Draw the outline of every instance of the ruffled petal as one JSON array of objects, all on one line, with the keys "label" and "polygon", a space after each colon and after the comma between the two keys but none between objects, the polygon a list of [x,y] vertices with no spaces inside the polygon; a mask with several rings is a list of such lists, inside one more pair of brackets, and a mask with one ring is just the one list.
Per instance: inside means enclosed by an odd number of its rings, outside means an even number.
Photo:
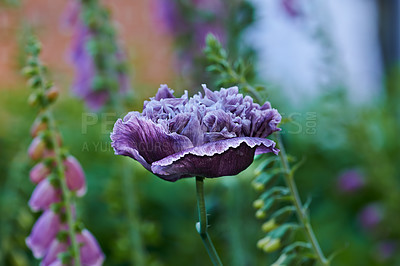
[{"label": "ruffled petal", "polygon": [[194,146],[188,137],[174,133],[168,133],[162,125],[156,124],[147,118],[141,117],[136,113],[129,113],[129,118],[123,120],[119,119],[114,126],[113,133],[111,133],[112,146],[115,150],[115,154],[120,155],[128,156],[140,162],[146,169],[150,170],[150,165],[154,162],[173,154],[187,149]]},{"label": "ruffled petal", "polygon": [[201,176],[211,178],[215,177],[235,175],[246,169],[253,161],[255,154],[271,152],[278,154],[279,150],[275,148],[275,143],[268,139],[244,137],[238,137],[209,143],[180,152],[174,154],[153,163],[151,167],[151,172],[168,181],[175,181],[184,177]]}]

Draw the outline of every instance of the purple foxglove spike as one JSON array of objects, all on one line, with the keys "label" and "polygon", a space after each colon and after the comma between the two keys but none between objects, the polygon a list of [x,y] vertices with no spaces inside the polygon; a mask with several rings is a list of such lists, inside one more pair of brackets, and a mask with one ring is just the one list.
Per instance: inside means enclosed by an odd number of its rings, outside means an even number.
[{"label": "purple foxglove spike", "polygon": [[280,130],[277,126],[281,120],[280,114],[267,102],[261,106],[253,102],[252,98],[238,93],[238,88],[234,87],[213,92],[203,85],[205,97],[200,93],[188,99],[187,92],[180,98],[174,98],[173,91],[163,84],[154,98],[144,103],[143,113],[133,112],[128,113],[123,120],[119,119],[115,124],[111,135],[112,145],[117,155],[128,156],[138,161],[147,169],[163,179],[170,181],[175,181],[181,178],[199,175],[210,178],[238,174],[249,166],[252,162],[255,154],[272,152],[276,154],[280,151],[275,148],[275,142],[264,138],[275,132]]},{"label": "purple foxglove spike", "polygon": [[64,242],[60,242],[60,241],[56,239],[54,240],[53,240],[49,248],[40,264],[40,266],[47,266],[54,265],[58,260],[58,254],[59,254],[66,251],[68,248],[68,244]]},{"label": "purple foxglove spike", "polygon": [[34,225],[30,234],[26,241],[27,246],[32,250],[33,254],[36,258],[42,258],[46,253],[49,249],[52,242],[55,238],[61,227],[61,224],[59,216],[51,210],[47,210],[41,215]]},{"label": "purple foxglove spike", "polygon": [[48,179],[44,179],[38,184],[32,194],[28,204],[33,211],[46,210],[49,208],[52,203],[59,202],[61,197],[61,195],[60,190],[55,188],[49,181]]},{"label": "purple foxglove spike", "polygon": [[86,192],[86,184],[85,175],[83,170],[80,164],[75,157],[71,156],[69,156],[65,159],[64,163],[65,169],[66,182],[69,189],[73,191],[76,191],[77,196],[83,196]]},{"label": "purple foxglove spike", "polygon": [[47,167],[45,163],[42,162],[37,164],[31,169],[30,174],[30,179],[33,183],[37,184],[39,183],[47,177],[51,172],[51,170]]},{"label": "purple foxglove spike", "polygon": [[88,230],[84,229],[80,234],[77,234],[77,241],[81,246],[80,250],[81,260],[82,265],[89,266],[100,266],[102,265],[105,258],[105,257],[96,239],[95,238]]}]

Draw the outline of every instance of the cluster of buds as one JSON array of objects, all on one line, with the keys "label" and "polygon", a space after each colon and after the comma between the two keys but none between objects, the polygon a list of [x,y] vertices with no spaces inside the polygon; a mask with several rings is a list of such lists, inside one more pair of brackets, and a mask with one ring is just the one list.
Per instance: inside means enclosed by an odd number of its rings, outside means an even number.
[{"label": "cluster of buds", "polygon": [[94,111],[98,110],[110,102],[114,93],[126,94],[130,87],[126,69],[126,63],[125,56],[121,49],[115,40],[115,31],[111,23],[109,12],[99,4],[97,0],[79,1],[75,0],[71,0],[65,14],[68,26],[74,30],[70,57],[75,69],[75,80],[72,89],[73,93],[79,98],[83,99],[88,107]]},{"label": "cluster of buds", "polygon": [[39,113],[31,128],[32,141],[28,149],[28,155],[37,164],[30,170],[30,180],[37,185],[33,192],[29,201],[30,208],[35,212],[43,211],[26,240],[27,246],[31,249],[35,257],[42,260],[40,265],[101,265],[104,260],[104,256],[98,243],[91,233],[76,221],[75,208],[73,202],[74,198],[83,196],[86,192],[86,183],[84,171],[76,158],[68,154],[62,146],[62,140],[60,134],[55,127],[55,123],[50,110],[50,106],[56,99],[58,95],[58,89],[45,80],[45,69],[39,59],[40,45],[36,40],[31,39],[26,50],[30,55],[26,66],[23,70],[23,74],[29,78],[28,85],[33,90],[29,98],[29,103],[39,108]]}]

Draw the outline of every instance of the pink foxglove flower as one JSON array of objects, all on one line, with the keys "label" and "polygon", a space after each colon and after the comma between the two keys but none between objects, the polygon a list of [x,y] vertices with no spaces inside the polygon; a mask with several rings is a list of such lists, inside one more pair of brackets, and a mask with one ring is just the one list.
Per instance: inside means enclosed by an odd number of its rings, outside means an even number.
[{"label": "pink foxglove flower", "polygon": [[41,215],[34,225],[30,235],[26,240],[27,246],[31,249],[33,253],[36,258],[42,258],[46,253],[50,246],[52,242],[55,238],[61,227],[61,223],[60,220],[59,215],[55,213],[51,210],[47,210]]},{"label": "pink foxglove flower", "polygon": [[55,188],[48,179],[43,179],[37,186],[33,192],[29,201],[29,205],[30,207],[33,211],[46,210],[49,208],[52,203],[55,203],[60,201],[61,194],[59,189]]},{"label": "pink foxglove flower", "polygon": [[80,164],[75,157],[71,156],[68,156],[64,162],[66,180],[68,188],[72,191],[76,191],[77,195],[79,196],[83,196],[86,192],[86,184],[85,175],[83,170]]},{"label": "pink foxglove flower", "polygon": [[41,162],[40,162],[33,167],[30,172],[30,178],[33,183],[37,184],[47,177],[50,174],[51,170],[47,167],[45,163]]},{"label": "pink foxglove flower", "polygon": [[105,257],[96,239],[95,238],[88,230],[84,229],[81,233],[77,235],[77,241],[82,245],[80,249],[80,252],[82,265],[91,266],[98,266],[102,265],[105,258]]}]

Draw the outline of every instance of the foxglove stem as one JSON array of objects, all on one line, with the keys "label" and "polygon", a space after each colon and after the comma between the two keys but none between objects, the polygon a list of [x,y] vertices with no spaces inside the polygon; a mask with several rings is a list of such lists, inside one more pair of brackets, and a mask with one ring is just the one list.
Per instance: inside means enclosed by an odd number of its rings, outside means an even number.
[{"label": "foxglove stem", "polygon": [[199,218],[199,222],[196,224],[196,228],[202,239],[203,243],[205,246],[209,256],[214,266],[215,265],[222,265],[222,263],[209,236],[207,232],[207,227],[208,225],[207,220],[207,216],[204,197],[204,177],[196,177],[196,191],[198,207]]},{"label": "foxglove stem", "polygon": [[[293,202],[295,206],[297,215],[300,222],[301,223],[307,237],[311,243],[315,254],[320,265],[330,265],[330,261],[325,257],[320,247],[318,240],[317,240],[311,225],[310,220],[302,204],[294,179],[293,173],[290,168],[284,146],[279,132],[275,132],[277,141],[278,148],[280,149],[279,155],[282,166],[284,170],[284,176],[285,182],[289,188],[290,191],[293,198]],[[247,89],[254,97],[258,102],[262,102],[261,97],[258,93],[256,89],[246,82],[243,83]]]},{"label": "foxglove stem", "polygon": [[276,132],[277,143],[280,150],[279,156],[284,170],[284,178],[286,183],[289,188],[293,198],[293,202],[295,206],[298,218],[302,224],[305,232],[308,238],[311,243],[320,265],[330,265],[330,262],[325,257],[322,251],[311,226],[309,217],[306,212],[299,196],[298,192],[297,187],[294,181],[294,177],[289,165],[285,150],[282,141],[280,134]]},{"label": "foxglove stem", "polygon": [[[71,193],[68,188],[66,182],[65,171],[59,145],[55,134],[52,134],[52,139],[51,139],[55,154],[55,158],[57,166],[57,173],[59,177],[60,185],[62,190],[62,194],[65,205],[65,212],[67,220],[68,228],[68,232],[72,249],[72,255],[74,262],[75,266],[81,266],[80,257],[80,252],[78,244],[76,239],[75,228],[75,224],[73,219]],[[48,116],[49,118],[49,126],[51,131],[55,132],[54,120],[49,112]]]},{"label": "foxglove stem", "polygon": [[[47,111],[48,123],[50,132],[52,132],[51,137],[51,142],[54,149],[54,155],[56,163],[56,169],[59,179],[62,192],[62,195],[65,206],[65,212],[67,220],[68,229],[68,233],[72,249],[72,256],[75,266],[81,266],[80,256],[80,252],[78,244],[76,239],[75,228],[75,224],[73,219],[71,193],[67,186],[64,165],[60,148],[60,144],[57,139],[55,121],[50,111]],[[39,74],[44,81],[44,75],[39,67]],[[45,94],[45,88],[44,86],[45,82],[42,82],[42,90]]]}]

